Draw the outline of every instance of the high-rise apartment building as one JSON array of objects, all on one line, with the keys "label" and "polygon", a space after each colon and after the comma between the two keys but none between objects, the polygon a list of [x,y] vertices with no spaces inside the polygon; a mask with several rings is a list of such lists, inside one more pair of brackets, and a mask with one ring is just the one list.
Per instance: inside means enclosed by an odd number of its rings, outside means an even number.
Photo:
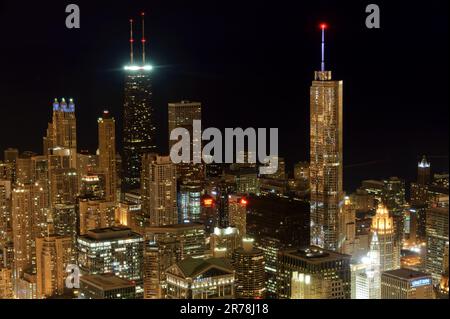
[{"label": "high-rise apartment building", "polygon": [[12,229],[14,248],[14,279],[17,280],[22,277],[24,271],[35,267],[35,241],[36,237],[43,236],[47,230],[48,210],[46,204],[45,195],[41,187],[37,184],[24,185],[15,189],[12,193]]},{"label": "high-rise apartment building", "polygon": [[116,158],[115,122],[108,111],[104,111],[102,117],[98,119],[99,152],[99,169],[106,175],[105,186],[105,197],[107,201],[115,202],[116,200],[117,177]]},{"label": "high-rise apartment building", "polygon": [[178,222],[177,205],[176,176],[176,169],[169,156],[161,156],[154,154],[144,154],[142,162],[141,188],[142,202],[142,210],[148,226],[159,226],[176,224]]},{"label": "high-rise apartment building", "polygon": [[[338,250],[340,241],[339,226],[339,218],[344,199],[343,186],[343,82],[332,80],[332,72],[325,70],[324,57],[322,57],[322,66],[321,71],[316,71],[310,92],[310,172],[311,238],[311,244],[331,250]],[[322,24],[322,51],[324,56],[324,34],[326,26]]]},{"label": "high-rise apartment building", "polygon": [[265,272],[265,262],[264,251],[255,247],[254,244],[254,240],[249,238],[244,238],[243,241],[242,247],[235,250],[232,256],[232,263],[235,270],[236,281],[235,286],[235,292],[236,298],[243,299],[261,299],[265,298],[266,289]]},{"label": "high-rise apartment building", "polygon": [[75,247],[71,237],[65,237],[53,235],[48,235],[46,236],[36,238],[36,261],[37,283],[37,298],[47,298],[55,295],[59,295],[63,294],[65,286],[65,280],[67,275],[66,270],[67,265],[75,263]]}]

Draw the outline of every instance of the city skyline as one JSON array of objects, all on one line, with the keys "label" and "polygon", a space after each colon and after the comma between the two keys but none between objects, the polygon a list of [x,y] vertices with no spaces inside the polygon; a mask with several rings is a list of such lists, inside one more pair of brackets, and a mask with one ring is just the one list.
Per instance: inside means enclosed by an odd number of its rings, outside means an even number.
[{"label": "city skyline", "polygon": [[[39,7],[34,8],[40,17],[35,30],[26,30],[30,37],[19,41],[15,35],[22,27],[11,33],[1,45],[6,59],[13,62],[5,66],[2,89],[8,93],[3,103],[20,105],[9,112],[11,119],[18,119],[20,114],[16,109],[29,108],[30,118],[36,119],[32,125],[26,117],[25,134],[15,134],[8,142],[1,140],[0,148],[15,147],[36,152],[40,150],[33,133],[41,130],[48,119],[47,105],[50,98],[66,96],[77,100],[77,118],[83,122],[83,130],[79,131],[78,148],[96,152],[96,143],[89,137],[97,131],[95,119],[107,108],[117,121],[118,150],[122,148],[123,67],[129,59],[129,18],[138,18],[141,11],[147,11],[147,54],[151,63],[155,65],[153,84],[155,120],[158,125],[156,140],[159,152],[167,154],[167,104],[183,100],[202,101],[205,125],[219,127],[255,127],[274,126],[280,128],[280,154],[286,158],[289,170],[296,162],[308,159],[309,112],[307,83],[320,64],[320,39],[317,35],[319,21],[325,21],[330,25],[327,38],[328,64],[335,77],[345,81],[344,96],[347,102],[344,117],[344,190],[354,190],[362,179],[381,178],[396,175],[414,181],[415,163],[425,153],[432,163],[434,172],[448,171],[448,151],[440,148],[448,138],[448,96],[444,93],[449,79],[443,72],[432,72],[421,65],[412,66],[412,61],[430,59],[439,48],[439,55],[446,55],[449,46],[438,39],[446,35],[445,19],[424,17],[414,19],[419,13],[412,7],[407,7],[381,2],[383,26],[380,30],[368,30],[364,24],[364,5],[358,2],[341,6],[334,1],[322,1],[315,5],[286,3],[284,8],[275,9],[274,24],[263,24],[270,11],[265,5],[240,5],[240,13],[218,3],[205,4],[201,1],[187,8],[181,4],[175,12],[167,5],[158,2],[150,8],[137,1],[135,7],[109,3],[102,12],[102,5],[81,4],[83,24],[80,30],[70,30],[58,26],[57,19],[45,19],[59,10],[58,5],[45,11]],[[421,120],[423,107],[435,109],[433,125]],[[4,23],[14,16],[15,5],[6,4]],[[426,9],[436,17],[444,3],[436,3]],[[23,57],[21,52],[36,44],[37,38],[39,43],[33,54]],[[298,145],[294,148],[287,142],[292,134],[298,137]],[[412,79],[429,79],[424,81],[402,81],[396,78],[406,74]],[[389,126],[380,125],[388,114],[391,122]],[[271,112],[272,106],[280,104],[282,112]],[[20,77],[25,70],[32,71],[32,77]],[[28,93],[24,96],[19,90],[26,83]],[[10,129],[7,123],[0,128],[3,134]],[[382,49],[386,42],[392,49],[389,53]],[[241,30],[234,37],[230,37],[230,30]],[[139,24],[135,23],[138,40],[140,35]],[[203,28],[205,22],[210,24],[210,31]],[[19,53],[10,46],[24,48]],[[264,88],[265,95],[259,95],[260,87]],[[442,94],[425,94],[436,90]],[[406,25],[408,32],[399,33]],[[448,61],[440,61],[442,69]],[[367,118],[368,110],[376,110]],[[37,32],[41,32],[40,37],[32,37]],[[415,87],[419,82],[423,89]]]},{"label": "city skyline", "polygon": [[[22,70],[53,43],[24,39],[21,52],[31,44],[37,54],[14,69],[13,60],[5,65],[5,74],[0,75],[0,89],[4,83],[5,117],[0,118],[0,153],[0,277],[0,299],[162,299],[243,300],[245,313],[270,314],[271,301],[260,305],[258,300],[287,299],[449,299],[449,224],[448,119],[441,115],[448,112],[448,75],[430,68],[425,62],[434,45],[445,53],[449,46],[436,41],[440,24],[431,13],[430,37],[395,30],[407,20],[392,19],[401,7],[381,3],[382,29],[365,20],[370,9],[380,18],[380,4],[363,5],[359,1],[341,6],[331,0],[322,0],[314,4],[282,5],[271,11],[264,4],[226,5],[199,1],[194,4],[172,6],[156,1],[151,8],[141,3],[114,4],[100,12],[100,4],[70,4],[64,12],[76,20],[81,17],[81,27],[71,28],[69,19],[65,20],[64,52],[55,56],[52,50],[25,76]],[[19,106],[30,98],[34,103],[27,113]],[[186,304],[179,313],[201,310]],[[445,6],[432,2],[428,14]],[[40,109],[41,95],[52,93],[45,104]],[[82,17],[95,13],[97,24]],[[359,9],[360,25],[351,19]],[[295,16],[287,8],[306,11]],[[54,27],[47,21],[35,29]],[[419,14],[415,8],[406,7],[408,13]],[[195,17],[205,17],[209,28]],[[212,316],[215,307],[204,306]],[[15,104],[10,103],[19,94],[22,98]],[[16,7],[8,3],[5,12]],[[445,59],[439,67],[449,66]]]}]

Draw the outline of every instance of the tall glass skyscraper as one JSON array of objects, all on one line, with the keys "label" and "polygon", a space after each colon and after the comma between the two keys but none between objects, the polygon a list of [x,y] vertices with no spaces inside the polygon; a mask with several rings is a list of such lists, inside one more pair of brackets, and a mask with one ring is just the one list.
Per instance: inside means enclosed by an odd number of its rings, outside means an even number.
[{"label": "tall glass skyscraper", "polygon": [[133,22],[131,19],[131,39],[130,37],[131,51],[130,64],[124,68],[126,74],[125,78],[124,99],[123,136],[123,181],[122,185],[125,190],[139,188],[140,182],[141,158],[143,154],[147,153],[154,152],[156,148],[155,141],[154,111],[152,105],[152,97],[151,74],[153,67],[145,62],[145,44],[146,42],[143,31],[142,40],[142,46],[143,50],[142,57],[142,64],[138,64],[134,63],[133,46],[134,41],[133,34]]},{"label": "tall glass skyscraper", "polygon": [[[325,71],[324,58],[322,54],[322,70],[315,72],[315,79],[312,83],[310,94],[310,161],[311,221],[311,244],[330,250],[338,250],[343,239],[339,233],[339,215],[344,201],[343,184],[343,81],[332,81],[331,71]],[[324,52],[324,33],[326,26],[322,25],[322,52]]]}]

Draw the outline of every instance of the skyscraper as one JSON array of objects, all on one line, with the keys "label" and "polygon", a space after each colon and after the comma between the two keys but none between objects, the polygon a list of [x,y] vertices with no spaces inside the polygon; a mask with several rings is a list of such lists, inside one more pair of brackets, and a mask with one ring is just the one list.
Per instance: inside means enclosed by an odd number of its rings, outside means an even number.
[{"label": "skyscraper", "polygon": [[192,138],[194,134],[194,130],[193,123],[194,120],[201,120],[201,112],[202,106],[200,102],[181,101],[177,103],[168,103],[168,113],[169,135],[169,150],[178,141],[171,141],[170,136],[172,131],[177,128],[184,128],[188,131],[190,135],[191,145],[191,153],[193,149],[192,146]]},{"label": "skyscraper", "polygon": [[[169,145],[169,152],[172,147],[177,141],[169,139],[172,131],[177,128],[185,128],[189,135],[182,138],[189,138],[190,142],[190,146],[191,162],[194,157],[201,157],[201,150],[193,148],[194,143],[201,146],[201,131],[194,131],[194,126],[193,124],[195,120],[201,120],[201,109],[202,107],[200,102],[181,101],[177,103],[169,103],[168,107]],[[177,164],[177,177],[181,180],[196,180],[200,178],[203,171],[201,164],[195,164],[191,163],[183,163]]]},{"label": "skyscraper", "polygon": [[106,175],[105,188],[105,196],[107,201],[115,202],[116,198],[117,173],[116,168],[116,152],[115,129],[115,120],[110,115],[109,111],[104,111],[102,117],[98,121],[99,150],[99,168]]},{"label": "skyscraper", "polygon": [[65,288],[66,268],[68,264],[74,263],[74,258],[75,254],[74,249],[74,244],[71,237],[67,237],[52,235],[45,236],[36,238],[36,259],[37,281],[37,298],[45,298],[55,295],[59,295],[63,293]]},{"label": "skyscraper", "polygon": [[141,185],[142,205],[142,210],[145,218],[149,226],[159,226],[175,224],[178,222],[177,209],[176,174],[174,165],[168,156],[161,156],[154,154],[144,154],[142,161],[142,181]]},{"label": "skyscraper", "polygon": [[436,208],[431,208],[426,211],[426,247],[427,251],[426,256],[426,271],[432,275],[433,281],[435,284],[439,282],[443,273],[444,273],[449,264],[445,265],[445,250],[448,249],[449,237],[449,208],[435,207]]},{"label": "skyscraper", "polygon": [[122,184],[123,188],[127,190],[135,188],[139,188],[142,154],[156,151],[155,137],[154,112],[152,104],[152,96],[151,73],[153,66],[146,64],[145,47],[146,41],[144,31],[144,14],[142,14],[143,24],[142,45],[143,51],[141,65],[135,64],[134,55],[133,20],[130,20],[131,25],[130,44],[130,65],[125,67],[124,113],[123,120],[123,177]]},{"label": "skyscraper", "polygon": [[266,288],[265,283],[265,258],[263,250],[254,247],[254,240],[249,238],[244,238],[242,247],[235,250],[233,253],[232,263],[236,272],[236,283],[235,290],[236,298],[249,299],[261,299],[265,297]]},{"label": "skyscraper", "polygon": [[15,189],[12,194],[12,227],[14,247],[14,271],[13,275],[16,283],[21,278],[25,271],[35,266],[35,241],[36,237],[44,235],[47,228],[47,212],[43,191],[38,185],[33,184],[21,186]]},{"label": "skyscraper", "polygon": [[49,154],[49,150],[57,147],[69,149],[72,156],[76,157],[77,141],[75,106],[73,99],[69,99],[69,105],[63,97],[60,103],[56,98],[53,104],[53,113],[52,122],[48,124],[47,133],[43,141],[44,155]]},{"label": "skyscraper", "polygon": [[392,270],[399,268],[400,262],[400,252],[399,247],[395,240],[395,234],[394,229],[393,218],[389,216],[389,211],[384,205],[380,204],[375,215],[372,220],[371,230],[372,234],[372,242],[376,233],[379,243],[380,265],[380,272]]},{"label": "skyscraper", "polygon": [[331,71],[325,71],[324,52],[324,37],[326,25],[322,23],[322,64],[321,71],[316,71],[310,92],[310,116],[311,120],[310,137],[310,172],[311,210],[311,244],[332,250],[336,250],[340,247],[339,216],[344,200],[343,187],[343,81],[333,81]]}]

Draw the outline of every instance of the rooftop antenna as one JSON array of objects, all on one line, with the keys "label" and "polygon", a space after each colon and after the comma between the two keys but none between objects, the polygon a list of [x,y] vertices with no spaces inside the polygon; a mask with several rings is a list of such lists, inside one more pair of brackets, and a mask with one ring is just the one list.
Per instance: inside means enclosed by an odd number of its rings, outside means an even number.
[{"label": "rooftop antenna", "polygon": [[130,19],[130,62],[132,66],[134,62],[134,46],[133,29],[133,19]]},{"label": "rooftop antenna", "polygon": [[323,22],[320,26],[320,27],[322,31],[322,43],[321,47],[322,51],[321,70],[323,73],[325,70],[325,31],[327,27],[328,26],[324,23]]},{"label": "rooftop antenna", "polygon": [[144,66],[146,62],[145,46],[146,42],[145,35],[145,12],[143,12],[141,13],[142,19],[142,54],[142,60]]}]

